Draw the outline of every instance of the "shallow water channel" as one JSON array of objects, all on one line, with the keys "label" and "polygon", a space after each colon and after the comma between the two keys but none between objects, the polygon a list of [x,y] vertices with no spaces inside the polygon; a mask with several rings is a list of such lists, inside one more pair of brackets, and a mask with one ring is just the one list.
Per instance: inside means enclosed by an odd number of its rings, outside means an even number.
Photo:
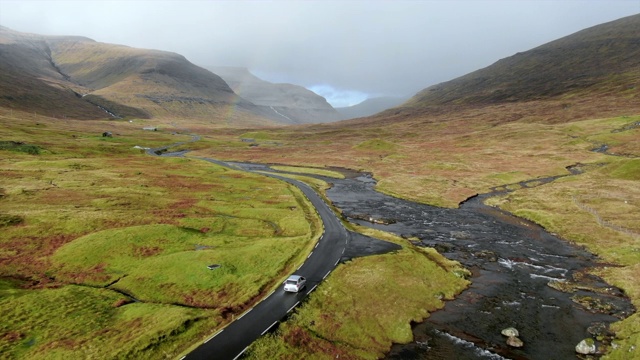
[{"label": "shallow water channel", "polygon": [[[435,312],[423,323],[414,325],[414,342],[404,345],[395,345],[386,359],[576,359],[575,346],[583,339],[607,334],[607,325],[629,315],[634,309],[621,291],[586,273],[586,269],[604,265],[592,254],[549,233],[539,226],[483,204],[482,199],[490,195],[479,196],[468,200],[458,209],[439,208],[403,200],[382,194],[374,190],[375,181],[365,174],[342,180],[325,179],[334,185],[327,192],[328,197],[349,221],[400,235],[420,246],[433,247],[448,258],[458,261],[473,273],[471,286],[439,311]],[[584,290],[568,293],[555,290],[547,285],[551,280],[572,281],[577,281]],[[501,330],[509,327],[516,327],[524,344],[523,348],[514,348],[507,345]],[[607,309],[604,313],[590,310],[573,301],[572,296]],[[377,220],[388,224],[380,224],[370,220]]]}]

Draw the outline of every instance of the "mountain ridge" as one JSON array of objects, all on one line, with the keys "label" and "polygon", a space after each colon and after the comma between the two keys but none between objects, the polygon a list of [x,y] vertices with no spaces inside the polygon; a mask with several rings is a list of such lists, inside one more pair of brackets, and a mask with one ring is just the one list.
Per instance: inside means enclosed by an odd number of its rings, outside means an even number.
[{"label": "mountain ridge", "polygon": [[[621,98],[625,96],[622,92],[631,91],[636,97],[640,78],[640,20],[639,14],[588,28],[531,49],[497,61],[491,65],[454,79],[421,90],[398,110],[385,112],[385,115],[443,111],[449,107],[482,106],[544,100],[566,100],[567,106],[571,106],[572,98],[579,94],[584,96],[611,95]],[[625,102],[624,107],[632,107],[632,103]]]},{"label": "mountain ridge", "polygon": [[372,98],[369,98],[360,103],[352,106],[336,108],[336,109],[341,115],[343,120],[364,117],[374,115],[380,112],[400,105],[409,99],[409,97],[376,97]]},{"label": "mountain ridge", "polygon": [[97,119],[118,117],[159,118],[165,117],[225,120],[226,124],[249,125],[273,125],[269,113],[240,97],[217,75],[190,62],[182,55],[165,51],[141,49],[121,45],[101,43],[85,37],[71,36],[47,36],[17,32],[2,26],[0,30],[0,88],[6,95],[0,98],[0,106],[31,111],[39,111],[53,115],[64,112],[63,117]]}]

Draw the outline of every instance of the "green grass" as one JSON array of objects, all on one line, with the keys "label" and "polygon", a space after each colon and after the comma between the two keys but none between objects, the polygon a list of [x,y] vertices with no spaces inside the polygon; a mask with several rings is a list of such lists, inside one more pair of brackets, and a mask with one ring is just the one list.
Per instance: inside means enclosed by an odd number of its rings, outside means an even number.
[{"label": "green grass", "polygon": [[373,139],[371,140],[367,140],[357,144],[354,148],[358,150],[366,151],[385,152],[392,152],[397,149],[397,145],[392,142],[386,140],[380,139]]},{"label": "green grass", "polygon": [[530,179],[524,174],[520,172],[514,171],[509,171],[511,172],[506,172],[494,174],[491,174],[487,177],[493,181],[497,180],[504,184],[511,184],[521,181]]},{"label": "green grass", "polygon": [[[192,138],[142,130],[137,122],[58,122],[46,119],[9,121],[1,117],[0,137],[14,139],[46,149],[38,154],[11,151],[11,156],[0,157],[0,272],[0,309],[3,319],[0,329],[0,352],[10,358],[163,358],[169,354],[176,356],[198,340],[205,338],[274,287],[304,260],[319,235],[320,221],[300,191],[289,184],[259,175],[235,171],[196,159],[149,157],[133,145],[154,147]],[[106,129],[113,132],[113,138],[103,138],[100,133]],[[128,294],[140,301],[135,302],[115,290]],[[206,268],[211,264],[222,265],[214,271]]]},{"label": "green grass", "polygon": [[0,141],[0,150],[7,150],[17,152],[21,152],[33,155],[38,155],[42,149],[39,146],[21,143],[22,142],[8,141]]},{"label": "green grass", "polygon": [[467,286],[468,282],[455,274],[464,273],[458,264],[442,258],[437,252],[426,249],[405,248],[397,253],[355,259],[348,263],[340,266],[317,288],[304,305],[298,308],[290,320],[280,326],[276,334],[264,336],[250,347],[249,359],[281,358],[332,359],[338,358],[363,359],[377,359],[389,350],[392,343],[406,343],[412,340],[411,322],[420,321],[428,317],[429,313],[444,306],[444,299],[450,299]]},{"label": "green grass", "polygon": [[269,140],[273,138],[273,135],[268,132],[264,131],[252,131],[250,132],[246,132],[239,136],[242,139],[246,139],[265,140]]},{"label": "green grass", "polygon": [[640,180],[640,159],[624,159],[608,166],[600,171],[606,171],[610,173],[610,176],[616,179],[636,181]]},{"label": "green grass", "polygon": [[63,358],[110,358],[155,357],[156,345],[168,351],[176,347],[176,340],[184,338],[199,320],[214,317],[215,313],[210,311],[171,306],[139,303],[126,304],[127,300],[124,296],[109,290],[84,287],[70,285],[55,289],[37,290],[16,290],[13,294],[0,297],[0,310],[4,316],[0,326],[0,351],[4,358],[54,359]]},{"label": "green grass", "polygon": [[344,175],[338,172],[325,169],[313,168],[304,167],[282,166],[271,166],[272,169],[280,171],[291,172],[296,173],[318,175],[333,178],[340,179],[344,179]]},{"label": "green grass", "polygon": [[[122,228],[93,233],[75,240],[59,249],[52,258],[55,279],[70,283],[79,283],[97,286],[104,286],[118,280],[112,287],[119,289],[145,302],[177,304],[214,308],[227,307],[232,308],[239,307],[257,295],[276,278],[280,277],[283,271],[308,243],[308,237],[303,235],[295,237],[277,237],[272,233],[259,239],[222,232],[210,231],[206,233],[165,224]],[[209,264],[220,264],[220,268],[213,270],[206,269]],[[221,227],[226,229],[225,220],[221,219]],[[241,226],[252,226],[245,222]]]}]

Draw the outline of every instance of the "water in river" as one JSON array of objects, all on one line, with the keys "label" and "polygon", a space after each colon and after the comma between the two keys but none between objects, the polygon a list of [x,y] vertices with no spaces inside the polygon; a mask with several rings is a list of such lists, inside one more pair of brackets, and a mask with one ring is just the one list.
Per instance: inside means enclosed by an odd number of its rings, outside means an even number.
[{"label": "water in river", "polygon": [[[585,272],[588,268],[603,266],[595,256],[579,247],[571,245],[536,225],[482,204],[482,196],[470,199],[458,209],[443,209],[394,198],[374,191],[375,181],[369,177],[361,175],[342,180],[328,179],[334,185],[326,194],[351,222],[395,233],[412,240],[416,245],[433,247],[449,258],[460,262],[473,272],[472,285],[457,298],[447,303],[444,309],[436,312],[425,322],[414,326],[414,342],[404,345],[395,345],[387,359],[576,359],[575,347],[582,339],[607,332],[607,325],[629,315],[634,310],[620,290]],[[564,282],[577,280],[587,289],[599,289],[598,291],[582,290],[572,293],[560,292],[546,285],[553,280]],[[508,327],[518,328],[524,347],[516,348],[507,345],[501,331]],[[580,298],[592,304],[606,304],[606,313],[589,311],[571,298]],[[370,220],[380,220],[384,225]]]}]

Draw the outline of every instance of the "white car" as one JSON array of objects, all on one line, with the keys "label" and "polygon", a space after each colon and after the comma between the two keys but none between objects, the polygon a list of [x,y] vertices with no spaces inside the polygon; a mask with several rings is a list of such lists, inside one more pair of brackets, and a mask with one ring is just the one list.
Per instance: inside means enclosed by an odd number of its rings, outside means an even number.
[{"label": "white car", "polygon": [[306,280],[304,277],[297,275],[292,275],[285,281],[284,286],[284,290],[288,292],[299,292],[306,284]]}]

